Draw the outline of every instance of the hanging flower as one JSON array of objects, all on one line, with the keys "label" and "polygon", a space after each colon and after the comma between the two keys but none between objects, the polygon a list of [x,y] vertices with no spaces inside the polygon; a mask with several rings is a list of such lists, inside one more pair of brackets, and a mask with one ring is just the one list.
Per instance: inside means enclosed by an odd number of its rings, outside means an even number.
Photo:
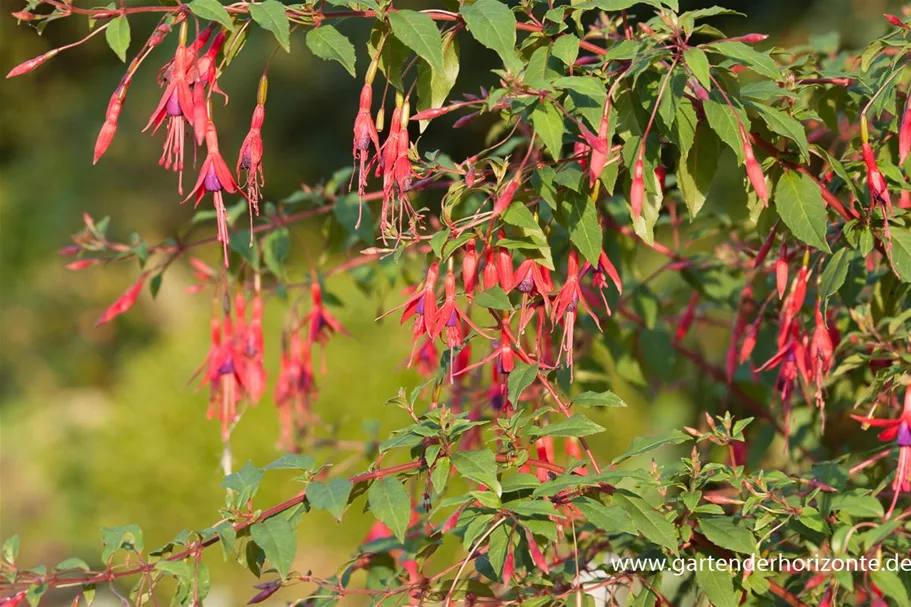
[{"label": "hanging flower", "polygon": [[600,325],[596,317],[591,311],[582,295],[579,280],[579,274],[578,253],[574,249],[569,252],[567,270],[567,279],[553,303],[553,309],[550,321],[556,325],[557,319],[562,319],[564,329],[560,352],[561,357],[565,351],[567,357],[566,361],[572,377],[573,368],[574,338],[574,327],[577,316],[577,308],[581,304],[584,310],[591,316],[600,331]]}]

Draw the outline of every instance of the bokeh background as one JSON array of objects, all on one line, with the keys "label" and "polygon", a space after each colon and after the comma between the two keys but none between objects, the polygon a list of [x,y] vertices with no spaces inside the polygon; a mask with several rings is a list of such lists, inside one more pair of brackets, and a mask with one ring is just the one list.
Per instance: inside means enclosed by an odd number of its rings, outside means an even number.
[{"label": "bokeh background", "polygon": [[[157,50],[134,79],[113,145],[98,166],[91,167],[92,149],[109,96],[125,70],[101,38],[59,56],[31,74],[0,84],[0,303],[0,414],[2,421],[0,536],[21,535],[23,565],[51,564],[76,555],[97,566],[101,525],[141,524],[148,548],[163,544],[183,528],[203,528],[215,521],[222,498],[218,427],[204,419],[207,395],[188,382],[207,350],[210,297],[183,293],[192,280],[186,265],[168,271],[156,301],[145,291],[132,312],[102,328],[93,327],[100,312],[137,278],[135,263],[69,272],[57,252],[82,225],[81,213],[111,217],[111,237],[124,242],[135,231],[154,243],[174,234],[193,214],[192,207],[179,205],[173,175],[158,168],[161,139],[139,133],[160,94],[153,77],[174,42]],[[266,198],[281,198],[304,184],[316,184],[350,162],[350,131],[360,85],[339,66],[312,57],[299,33],[292,36],[292,55],[279,52],[273,60],[264,134],[267,178]],[[402,386],[415,386],[419,378],[400,367],[409,349],[410,330],[372,320],[384,302],[364,295],[347,276],[332,278],[329,288],[346,304],[336,312],[355,338],[333,340],[327,351],[328,375],[318,377],[321,389],[314,411],[346,438],[367,439],[378,425],[380,438],[405,419],[382,403]],[[712,22],[731,35],[767,31],[780,46],[798,44],[826,34],[828,43],[856,49],[887,29],[881,13],[900,11],[899,3],[882,0],[754,0],[710,2],[681,0],[681,10],[718,4],[750,14],[748,19],[725,17]],[[615,387],[632,407],[603,414],[608,430],[595,444],[604,457],[624,451],[633,435],[661,432],[691,421],[699,405],[693,393],[675,386],[656,390],[648,402],[623,390],[622,381]],[[215,104],[221,142],[230,165],[249,124],[257,81],[274,42],[256,29],[241,56],[219,80],[232,99],[227,109]],[[368,521],[351,512],[357,523],[340,527],[322,512],[306,516],[300,531],[297,569],[329,575],[367,531]],[[51,22],[42,36],[4,14],[0,18],[0,71],[88,33],[85,19]],[[248,411],[233,438],[235,461],[265,464],[277,456],[278,425],[268,395],[258,407]],[[208,559],[214,577],[213,603],[240,606],[252,595],[253,577],[214,553]],[[463,131],[430,127],[421,146],[427,150],[442,149],[460,161],[484,133],[481,122]],[[467,41],[462,44],[462,69],[454,94],[474,90],[491,80],[492,55]],[[270,379],[275,378],[279,328],[287,304],[277,299],[267,303],[267,342]],[[319,257],[323,237],[318,223],[295,227],[293,258]],[[265,507],[299,490],[289,476],[268,475],[257,499]],[[360,75],[366,67],[366,23],[350,21],[339,26],[356,43]],[[134,50],[154,27],[154,19],[132,18]],[[21,0],[1,0],[4,13],[22,8]],[[275,602],[300,596],[297,588],[275,595]],[[292,265],[292,276],[305,277],[306,265]],[[214,261],[221,252],[213,248],[202,255]]]}]

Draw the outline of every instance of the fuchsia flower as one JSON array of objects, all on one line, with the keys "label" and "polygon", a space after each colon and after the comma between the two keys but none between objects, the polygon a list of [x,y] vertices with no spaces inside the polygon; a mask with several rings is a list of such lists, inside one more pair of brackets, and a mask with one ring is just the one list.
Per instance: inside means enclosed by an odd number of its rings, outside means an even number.
[{"label": "fuchsia flower", "polygon": [[147,130],[154,125],[154,133],[167,118],[167,136],[159,163],[169,170],[173,169],[179,174],[178,192],[183,195],[182,176],[184,162],[185,123],[193,117],[193,100],[187,75],[188,68],[196,55],[190,56],[186,46],[187,24],[184,20],[180,27],[178,44],[173,62],[170,67],[165,69],[162,77],[167,79],[167,85],[159,103],[143,131]]},{"label": "fuchsia flower", "polygon": [[871,204],[875,206],[878,203],[883,206],[884,213],[891,217],[893,213],[891,200],[886,181],[882,173],[878,168],[873,150],[868,140],[868,130],[866,117],[862,116],[861,123],[862,145],[862,152],[863,158],[867,171],[867,182],[871,197]]},{"label": "fuchsia flower", "polygon": [[224,263],[225,267],[229,267],[228,254],[228,245],[230,241],[230,236],[228,232],[228,218],[222,192],[233,193],[240,191],[229,169],[219,151],[218,141],[214,123],[210,118],[206,132],[207,156],[202,165],[198,179],[190,193],[182,202],[186,201],[195,196],[196,207],[208,191],[213,194],[213,201],[217,215],[218,233],[218,241],[223,244]]},{"label": "fuchsia flower", "polygon": [[598,289],[607,314],[610,317],[611,311],[607,302],[604,292],[608,284],[608,277],[615,286],[620,294],[622,294],[622,282],[615,267],[604,252],[602,250],[599,256],[598,265],[596,269],[588,262],[584,263],[581,273],[582,276],[586,275],[590,270],[593,270],[592,286]]},{"label": "fuchsia flower", "polygon": [[564,328],[559,360],[565,351],[567,357],[566,361],[572,376],[573,366],[574,334],[574,327],[577,316],[577,311],[579,304],[591,316],[600,331],[600,324],[597,318],[592,312],[582,295],[579,279],[578,253],[574,249],[569,252],[567,271],[567,279],[553,303],[553,309],[551,317],[552,322],[556,327],[557,319],[562,318]]},{"label": "fuchsia flower", "polygon": [[851,417],[867,426],[885,428],[877,437],[883,441],[895,441],[899,449],[899,458],[895,478],[892,484],[892,488],[894,493],[892,503],[885,518],[889,519],[895,508],[899,494],[903,492],[907,493],[911,492],[911,385],[905,391],[902,412],[898,419],[880,419],[851,415]]},{"label": "fuchsia flower", "polygon": [[472,329],[486,338],[491,339],[488,335],[474,323],[466,313],[459,308],[456,302],[456,278],[450,265],[445,281],[445,298],[444,303],[436,315],[436,320],[431,329],[431,337],[435,338],[445,331],[444,340],[448,349],[453,350],[460,345],[463,336],[461,324],[463,321]]},{"label": "fuchsia flower", "polygon": [[246,374],[242,381],[252,404],[257,404],[261,398],[266,388],[266,374],[263,360],[264,350],[264,340],[262,324],[263,310],[262,300],[258,292],[253,297],[251,319],[249,324],[246,323],[246,298],[242,292],[238,292],[235,297],[235,308],[236,320],[235,333],[240,343],[240,353],[245,358],[247,363],[244,367]]},{"label": "fuchsia flower", "polygon": [[[243,181],[250,204],[250,224],[252,230],[253,214],[259,215],[258,203],[262,196],[261,188],[264,184],[264,175],[262,166],[263,146],[261,129],[263,124],[265,115],[264,104],[266,100],[268,83],[267,76],[263,75],[260,80],[257,95],[257,103],[252,116],[250,128],[241,145],[236,166],[236,172],[239,184]],[[241,180],[241,170],[246,171],[246,178]]]},{"label": "fuchsia flower", "polygon": [[[211,90],[220,93],[224,98],[227,105],[228,97],[218,86],[216,78],[216,57],[225,42],[225,31],[221,30],[216,36],[204,55],[190,68],[188,76],[193,83],[192,87],[193,99],[193,110],[192,121],[197,145],[202,145],[205,139],[208,118],[207,103],[205,91],[207,85]],[[190,59],[195,57],[199,49],[191,50]],[[195,47],[198,37],[191,49]]]},{"label": "fuchsia flower", "polygon": [[[321,288],[318,281],[314,280],[311,286],[312,307],[301,326],[309,325],[308,340],[309,344],[317,343],[324,347],[331,335],[337,332],[350,337],[350,333],[325,307],[322,302]],[[325,374],[325,357],[323,363],[323,371]]]},{"label": "fuchsia flower", "polygon": [[435,262],[430,265],[422,289],[416,291],[405,303],[392,309],[380,316],[378,320],[400,309],[404,308],[403,314],[401,318],[401,324],[413,317],[415,318],[413,326],[413,341],[412,352],[408,366],[410,367],[414,359],[418,340],[424,334],[431,338],[435,337],[433,330],[438,316],[438,308],[435,292],[435,286],[439,271],[439,265]]},{"label": "fuchsia flower", "polygon": [[370,145],[372,142],[376,155],[379,159],[380,147],[377,129],[372,114],[372,85],[378,65],[375,59],[371,64],[360,94],[358,112],[356,116],[353,129],[354,133],[352,153],[355,163],[359,162],[358,185],[358,195],[361,200],[358,220],[356,227],[360,225],[363,201],[366,185]]},{"label": "fuchsia flower", "polygon": [[110,321],[114,318],[128,311],[135,303],[141,291],[147,277],[147,273],[142,273],[136,283],[129,288],[112,304],[106,310],[98,320],[95,325],[97,327]]},{"label": "fuchsia flower", "polygon": [[93,164],[96,164],[106,151],[110,145],[115,135],[120,114],[131,79],[128,73],[121,83],[112,95],[107,108],[105,116],[105,120],[97,138],[94,150],[93,159]]},{"label": "fuchsia flower", "polygon": [[471,300],[478,283],[478,273],[479,261],[477,252],[475,246],[475,241],[471,240],[464,246],[465,252],[462,260],[461,269],[461,273],[462,283],[466,294]]},{"label": "fuchsia flower", "polygon": [[241,400],[245,390],[243,379],[246,375],[245,361],[239,349],[239,343],[235,338],[234,330],[230,316],[227,298],[223,324],[214,316],[211,322],[211,345],[204,368],[206,369],[200,385],[210,385],[210,400],[207,415],[208,420],[215,418],[221,421],[223,441],[227,441],[230,435],[231,428],[238,418],[237,405]]},{"label": "fuchsia flower", "polygon": [[294,437],[296,432],[304,428],[310,417],[310,406],[312,399],[316,397],[317,393],[311,358],[310,343],[302,339],[299,333],[296,331],[291,334],[290,341],[284,339],[279,374],[274,394],[275,402],[278,408],[281,430],[281,442],[285,450],[295,451]]}]

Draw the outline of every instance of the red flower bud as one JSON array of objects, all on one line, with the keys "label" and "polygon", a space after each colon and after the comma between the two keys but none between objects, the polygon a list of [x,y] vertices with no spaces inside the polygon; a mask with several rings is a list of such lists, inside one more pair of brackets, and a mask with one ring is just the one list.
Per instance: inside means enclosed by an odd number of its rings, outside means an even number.
[{"label": "red flower bud", "polygon": [[782,243],[779,257],[775,264],[776,282],[777,290],[780,300],[784,298],[784,294],[787,288],[789,267],[786,257],[786,248],[784,243]]},{"label": "red flower bud", "polygon": [[146,274],[141,274],[137,282],[128,289],[104,312],[95,325],[97,327],[128,311],[134,304],[144,284],[146,278]]},{"label": "red flower bud", "polygon": [[726,41],[735,42],[740,42],[746,44],[755,44],[765,40],[770,36],[767,34],[755,33],[751,33],[745,35],[727,39]]},{"label": "red flower bud", "polygon": [[899,165],[904,164],[905,161],[911,148],[911,94],[906,101],[902,119],[899,131]]},{"label": "red flower bud", "polygon": [[699,298],[698,292],[694,292],[691,296],[687,307],[680,319],[678,327],[675,336],[675,342],[679,342],[684,338],[692,324]]},{"label": "red flower bud", "polygon": [[66,269],[73,271],[78,271],[87,268],[100,262],[100,259],[81,259],[65,265]]},{"label": "red flower bud", "polygon": [[413,121],[419,121],[430,120],[455,110],[459,106],[453,105],[435,108],[430,108],[417,113],[410,118]]},{"label": "red flower bud", "polygon": [[116,132],[119,117],[125,98],[130,79],[126,78],[112,95],[108,105],[105,117],[105,121],[100,131],[95,145],[93,159],[93,164],[97,164],[98,161],[108,148]]},{"label": "red flower bud", "polygon": [[865,142],[862,145],[862,151],[863,157],[867,170],[867,181],[871,196],[871,204],[875,205],[878,202],[884,206],[890,216],[892,213],[892,205],[886,181],[882,173],[878,168],[873,150],[869,143]]},{"label": "red flower bud", "polygon": [[640,150],[639,155],[634,166],[633,178],[630,195],[630,203],[634,219],[637,220],[641,217],[643,206],[645,184],[644,183],[644,146]]},{"label": "red flower bud", "polygon": [[469,297],[473,294],[477,284],[479,259],[475,247],[474,241],[471,241],[465,245],[465,252],[462,263],[462,280],[465,291]]},{"label": "red flower bud", "polygon": [[545,557],[535,541],[534,535],[530,530],[526,529],[526,538],[528,543],[530,555],[535,566],[542,571],[545,575],[549,574],[549,566]]},{"label": "red flower bud", "polygon": [[7,79],[22,75],[31,71],[40,66],[49,59],[55,56],[59,51],[58,49],[54,49],[38,57],[26,61],[13,68],[6,76]]},{"label": "red flower bud", "polygon": [[900,18],[892,14],[884,13],[883,15],[886,20],[891,24],[897,27],[903,28],[904,29],[908,29],[908,25],[903,22]]},{"label": "red flower bud", "polygon": [[746,171],[751,184],[757,195],[766,207],[768,206],[768,193],[765,179],[760,165],[756,159],[748,136],[743,126],[744,125],[740,125],[740,134],[743,141],[743,152],[745,161]]}]

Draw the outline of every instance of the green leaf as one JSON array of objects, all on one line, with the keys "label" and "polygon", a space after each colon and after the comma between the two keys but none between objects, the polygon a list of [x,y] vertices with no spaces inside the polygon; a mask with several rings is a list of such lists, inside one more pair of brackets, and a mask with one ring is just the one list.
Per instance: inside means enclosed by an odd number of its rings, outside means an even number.
[{"label": "green leaf", "polygon": [[692,72],[701,85],[711,91],[710,64],[705,53],[700,49],[696,47],[690,47],[684,51],[684,59],[687,66]]},{"label": "green leaf", "polygon": [[502,495],[502,490],[497,477],[497,466],[494,454],[488,450],[476,450],[474,451],[459,451],[452,455],[452,463],[458,472],[465,478],[481,483],[495,492],[498,496]]},{"label": "green leaf", "polygon": [[616,533],[621,532],[636,535],[636,530],[631,519],[624,509],[616,505],[606,506],[593,498],[583,497],[573,501],[573,505],[595,526],[609,533]]},{"label": "green leaf", "polygon": [[780,79],[780,73],[773,59],[767,54],[756,50],[742,42],[727,41],[717,42],[703,46],[704,50],[718,53],[746,66],[756,73],[776,81]]},{"label": "green leaf", "polygon": [[710,568],[706,558],[701,555],[695,575],[696,583],[706,596],[713,607],[737,607],[738,603],[730,572]]},{"label": "green leaf", "polygon": [[557,422],[551,423],[544,427],[531,427],[527,433],[531,436],[583,437],[602,432],[606,429],[592,421],[583,414],[575,414],[570,417]]},{"label": "green leaf", "polygon": [[475,298],[475,302],[479,307],[501,310],[511,310],[512,306],[505,291],[499,285],[494,286],[478,294]]},{"label": "green leaf", "polygon": [[285,275],[283,264],[287,258],[290,251],[290,231],[285,227],[279,227],[272,231],[262,239],[261,243],[263,252],[263,261],[266,266],[276,277],[283,278]]},{"label": "green leaf", "polygon": [[571,241],[587,261],[596,266],[602,249],[602,232],[594,202],[586,195],[568,191],[562,204]]},{"label": "green leaf", "polygon": [[451,469],[451,461],[449,457],[444,456],[438,458],[431,473],[431,480],[433,487],[437,494],[442,494],[445,489]]},{"label": "green leaf", "polygon": [[825,238],[826,234],[826,209],[819,186],[808,176],[793,170],[782,175],[774,189],[774,199],[779,215],[795,236],[804,242],[822,251],[831,252]]},{"label": "green leaf", "polygon": [[795,142],[799,148],[802,160],[805,162],[809,162],[809,145],[804,127],[799,121],[780,110],[764,105],[756,103],[748,104],[755,110],[765,122],[771,131],[788,138]]},{"label": "green leaf", "polygon": [[123,63],[126,61],[126,53],[130,45],[131,36],[129,23],[126,17],[122,15],[115,18],[110,21],[105,32],[106,39],[109,46]]},{"label": "green leaf", "polygon": [[896,601],[898,605],[907,605],[910,603],[907,591],[899,575],[895,572],[884,569],[879,569],[871,573],[872,580],[883,593]]},{"label": "green leaf", "polygon": [[248,461],[240,470],[225,477],[220,485],[224,488],[233,491],[235,495],[233,500],[236,505],[240,506],[244,505],[253,498],[257,491],[263,476],[263,470]]},{"label": "green leaf", "polygon": [[308,471],[312,471],[315,466],[315,459],[309,455],[303,455],[291,453],[285,453],[262,469],[266,470],[289,469]]},{"label": "green leaf", "polygon": [[399,541],[404,542],[404,537],[409,525],[411,510],[411,502],[407,491],[399,480],[390,476],[373,483],[368,492],[368,501],[371,512],[384,524],[390,528]]},{"label": "green leaf", "polygon": [[506,68],[511,72],[517,71],[522,65],[515,52],[516,36],[516,20],[514,15],[507,5],[496,0],[477,0],[473,5],[462,4],[459,10],[472,36],[482,45],[496,52],[501,58]]},{"label": "green leaf", "polygon": [[884,510],[881,502],[871,495],[863,495],[839,494],[832,499],[830,510],[839,510],[845,513],[856,517],[881,519],[884,515]]},{"label": "green leaf", "polygon": [[578,395],[571,400],[572,404],[588,408],[597,407],[625,407],[628,405],[620,397],[610,391],[599,392],[587,391]]},{"label": "green leaf", "polygon": [[104,548],[102,554],[102,562],[109,563],[113,554],[119,550],[134,551],[142,553],[143,549],[143,536],[141,528],[138,525],[133,524],[108,528],[110,527],[102,527],[102,540]]},{"label": "green leaf", "polygon": [[695,132],[693,145],[685,156],[681,158],[677,171],[678,186],[689,211],[690,219],[694,219],[703,206],[711,188],[718,165],[721,149],[719,140],[708,124],[704,122],[698,125]]},{"label": "green leaf", "polygon": [[356,76],[355,66],[356,62],[356,55],[355,48],[348,38],[331,25],[321,24],[320,26],[309,30],[306,35],[306,45],[314,55],[325,60],[339,62],[349,73],[352,77]]},{"label": "green leaf", "polygon": [[660,447],[671,444],[678,444],[692,440],[692,437],[678,430],[675,430],[669,434],[656,437],[637,436],[632,441],[626,452],[613,460],[612,464],[618,464],[630,458],[650,452]]},{"label": "green leaf", "polygon": [[563,117],[560,111],[551,103],[539,103],[535,107],[531,114],[531,119],[535,132],[539,136],[554,159],[559,160],[562,147],[562,143],[564,131]]},{"label": "green leaf", "polygon": [[230,15],[219,0],[192,0],[187,6],[195,15],[205,20],[218,22],[229,30],[234,32],[234,25]]},{"label": "green leaf", "polygon": [[891,261],[893,269],[901,280],[905,282],[911,282],[911,230],[892,226],[891,233],[892,240]]},{"label": "green leaf", "polygon": [[821,277],[819,287],[819,295],[825,304],[829,298],[837,292],[845,282],[850,264],[851,260],[848,256],[849,249],[846,246],[837,251],[827,262]]},{"label": "green leaf", "polygon": [[15,564],[16,559],[18,556],[20,544],[19,535],[15,534],[6,539],[3,543],[2,550],[3,559],[8,563]]},{"label": "green leaf", "polygon": [[570,33],[565,33],[552,43],[551,48],[551,55],[557,58],[569,67],[573,66],[578,56],[580,41],[576,36]]},{"label": "green leaf", "polygon": [[327,482],[313,481],[307,487],[307,498],[313,508],[328,511],[334,515],[336,519],[340,521],[344,512],[353,485],[347,478],[334,478]]},{"label": "green leaf", "polygon": [[522,391],[533,383],[537,376],[538,368],[537,364],[529,364],[517,362],[513,371],[509,374],[507,382],[508,400],[515,406],[519,402],[519,398]]},{"label": "green leaf", "polygon": [[756,541],[754,536],[746,527],[746,522],[742,519],[738,521],[726,516],[715,516],[707,515],[699,518],[700,531],[715,545],[730,550],[746,554],[753,554],[756,549]]},{"label": "green leaf", "polygon": [[237,536],[236,531],[233,526],[229,521],[222,521],[213,527],[219,538],[221,543],[225,561],[227,561],[228,557],[232,554],[236,541]]},{"label": "green leaf", "polygon": [[[738,160],[738,164],[742,165],[744,160],[743,153],[743,142],[740,135],[739,124],[743,122],[745,130],[749,125],[749,119],[740,107],[736,112],[716,91],[712,91],[711,97],[703,102],[704,111],[709,124],[721,140],[727,144],[735,153]],[[738,122],[738,115],[741,121]]]},{"label": "green leaf", "polygon": [[77,569],[89,572],[90,568],[86,562],[79,558],[72,557],[64,560],[57,564],[54,569],[58,571],[71,570]]},{"label": "green leaf", "polygon": [[297,541],[295,529],[288,520],[280,517],[274,517],[251,526],[251,535],[254,541],[262,550],[283,579],[287,577],[291,569],[296,552]]},{"label": "green leaf", "polygon": [[411,10],[401,10],[390,13],[388,17],[394,36],[427,62],[435,72],[441,72],[445,70],[444,66],[441,34],[434,20],[427,14]]},{"label": "green leaf", "polygon": [[258,4],[249,4],[249,11],[251,18],[264,29],[272,32],[278,42],[286,52],[290,52],[290,29],[289,20],[286,14],[284,5],[277,0],[265,0]]},{"label": "green leaf", "polygon": [[676,555],[678,551],[677,535],[673,524],[669,522],[639,497],[618,492],[613,495],[614,502],[624,509],[630,517],[634,525],[642,535],[654,543],[667,548]]},{"label": "green leaf", "polygon": [[[417,110],[422,111],[427,109],[442,107],[456,82],[460,69],[458,40],[453,36],[448,36],[443,48],[443,70],[434,70],[422,62],[418,64],[418,72],[417,87],[418,99]],[[429,121],[420,121],[421,132],[425,129]]]}]

